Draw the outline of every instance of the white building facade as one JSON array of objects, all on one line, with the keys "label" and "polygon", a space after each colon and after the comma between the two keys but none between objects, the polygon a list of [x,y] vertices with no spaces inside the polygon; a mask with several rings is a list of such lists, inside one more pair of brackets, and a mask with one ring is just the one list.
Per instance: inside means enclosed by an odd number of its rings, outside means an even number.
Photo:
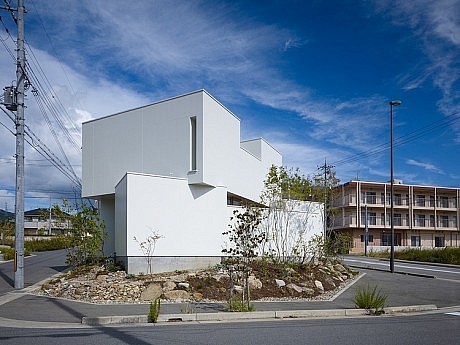
[{"label": "white building facade", "polygon": [[225,240],[221,232],[227,230],[229,219],[234,207],[242,201],[259,202],[264,180],[271,165],[282,166],[282,156],[263,139],[258,139],[240,142],[240,120],[205,90],[201,90],[145,106],[83,123],[83,197],[96,199],[109,236],[104,249],[106,255],[116,254],[130,273],[147,272],[144,254],[134,237],[143,242],[155,229],[162,237],[157,241],[152,268],[154,272],[195,268],[210,265],[220,261]]}]

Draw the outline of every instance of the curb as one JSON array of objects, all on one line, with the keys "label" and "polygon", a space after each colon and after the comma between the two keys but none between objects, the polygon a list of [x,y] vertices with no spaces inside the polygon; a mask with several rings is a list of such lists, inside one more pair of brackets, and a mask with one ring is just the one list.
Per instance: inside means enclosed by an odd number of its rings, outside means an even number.
[{"label": "curb", "polygon": [[[271,319],[300,318],[315,318],[344,317],[351,316],[351,317],[371,315],[370,311],[365,309],[331,309],[327,310],[304,310],[282,311],[266,311],[244,312],[230,312],[183,314],[160,314],[158,318],[158,323],[179,322],[195,322],[252,320]],[[147,323],[147,315],[132,315],[130,316],[117,316],[95,317],[83,317],[81,323],[85,325],[95,326],[100,325],[122,324]],[[437,310],[436,305],[415,305],[409,306],[390,307],[384,308],[384,314],[410,313]]]}]

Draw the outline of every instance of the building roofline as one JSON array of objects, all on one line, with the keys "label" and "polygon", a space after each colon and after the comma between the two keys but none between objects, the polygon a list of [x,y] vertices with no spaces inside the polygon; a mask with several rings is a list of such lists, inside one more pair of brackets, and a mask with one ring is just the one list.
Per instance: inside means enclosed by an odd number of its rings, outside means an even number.
[{"label": "building roofline", "polygon": [[145,105],[120,111],[119,112],[103,116],[86,121],[82,122],[82,124],[86,124],[94,122],[123,114],[129,112],[149,107],[181,98],[193,95],[193,94],[202,93],[206,94],[222,107],[234,117],[239,121],[240,121],[239,117],[237,116],[218,100],[214,96],[204,89],[201,89],[164,99]]},{"label": "building roofline", "polygon": [[260,140],[264,142],[271,148],[280,155],[282,156],[282,154],[272,145],[264,138],[263,137],[259,137],[257,138],[249,139],[240,141],[240,145],[242,143],[253,141]]},{"label": "building roofline", "polygon": [[[425,188],[432,188],[445,189],[456,190],[460,190],[460,187],[450,187],[442,186],[426,185],[416,184],[398,183],[394,183],[394,186],[416,187]],[[345,185],[353,183],[362,183],[380,185],[391,185],[390,181],[386,182],[367,181],[363,180],[351,180],[340,185]]]}]

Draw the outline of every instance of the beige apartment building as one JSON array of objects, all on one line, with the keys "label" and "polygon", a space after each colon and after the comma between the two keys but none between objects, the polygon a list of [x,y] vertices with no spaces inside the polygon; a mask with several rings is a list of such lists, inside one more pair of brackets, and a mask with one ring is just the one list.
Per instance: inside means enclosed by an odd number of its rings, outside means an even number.
[{"label": "beige apartment building", "polygon": [[[404,184],[398,180],[394,180],[394,238],[395,250],[400,250],[406,248],[413,248],[460,247],[460,207],[459,202],[460,188],[453,188]],[[351,181],[337,187],[337,197],[334,203],[337,210],[332,220],[333,230],[349,232],[352,236],[352,244],[349,253],[363,253],[365,248],[366,208],[367,209],[368,251],[381,251],[391,248],[390,201],[391,183],[384,183],[360,181]]]}]

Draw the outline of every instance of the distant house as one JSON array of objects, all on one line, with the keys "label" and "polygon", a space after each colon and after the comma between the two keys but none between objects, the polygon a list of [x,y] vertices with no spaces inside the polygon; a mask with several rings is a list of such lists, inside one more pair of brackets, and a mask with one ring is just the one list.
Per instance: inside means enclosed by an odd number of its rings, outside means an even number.
[{"label": "distant house", "polygon": [[282,157],[272,146],[263,139],[240,141],[240,120],[205,90],[201,90],[142,107],[83,123],[83,196],[98,200],[98,206],[109,236],[104,249],[107,255],[115,254],[124,262],[128,272],[147,272],[144,254],[134,237],[142,241],[150,235],[152,228],[164,237],[158,240],[154,254],[153,271],[184,269],[207,266],[220,261],[225,239],[222,232],[227,230],[229,219],[235,207],[245,202],[259,202],[265,176],[272,165],[282,165]]},{"label": "distant house", "polygon": [[63,234],[68,227],[68,225],[62,223],[56,220],[50,212],[50,210],[45,208],[38,208],[24,212],[24,233],[27,235],[34,235],[47,234],[45,235]]}]

